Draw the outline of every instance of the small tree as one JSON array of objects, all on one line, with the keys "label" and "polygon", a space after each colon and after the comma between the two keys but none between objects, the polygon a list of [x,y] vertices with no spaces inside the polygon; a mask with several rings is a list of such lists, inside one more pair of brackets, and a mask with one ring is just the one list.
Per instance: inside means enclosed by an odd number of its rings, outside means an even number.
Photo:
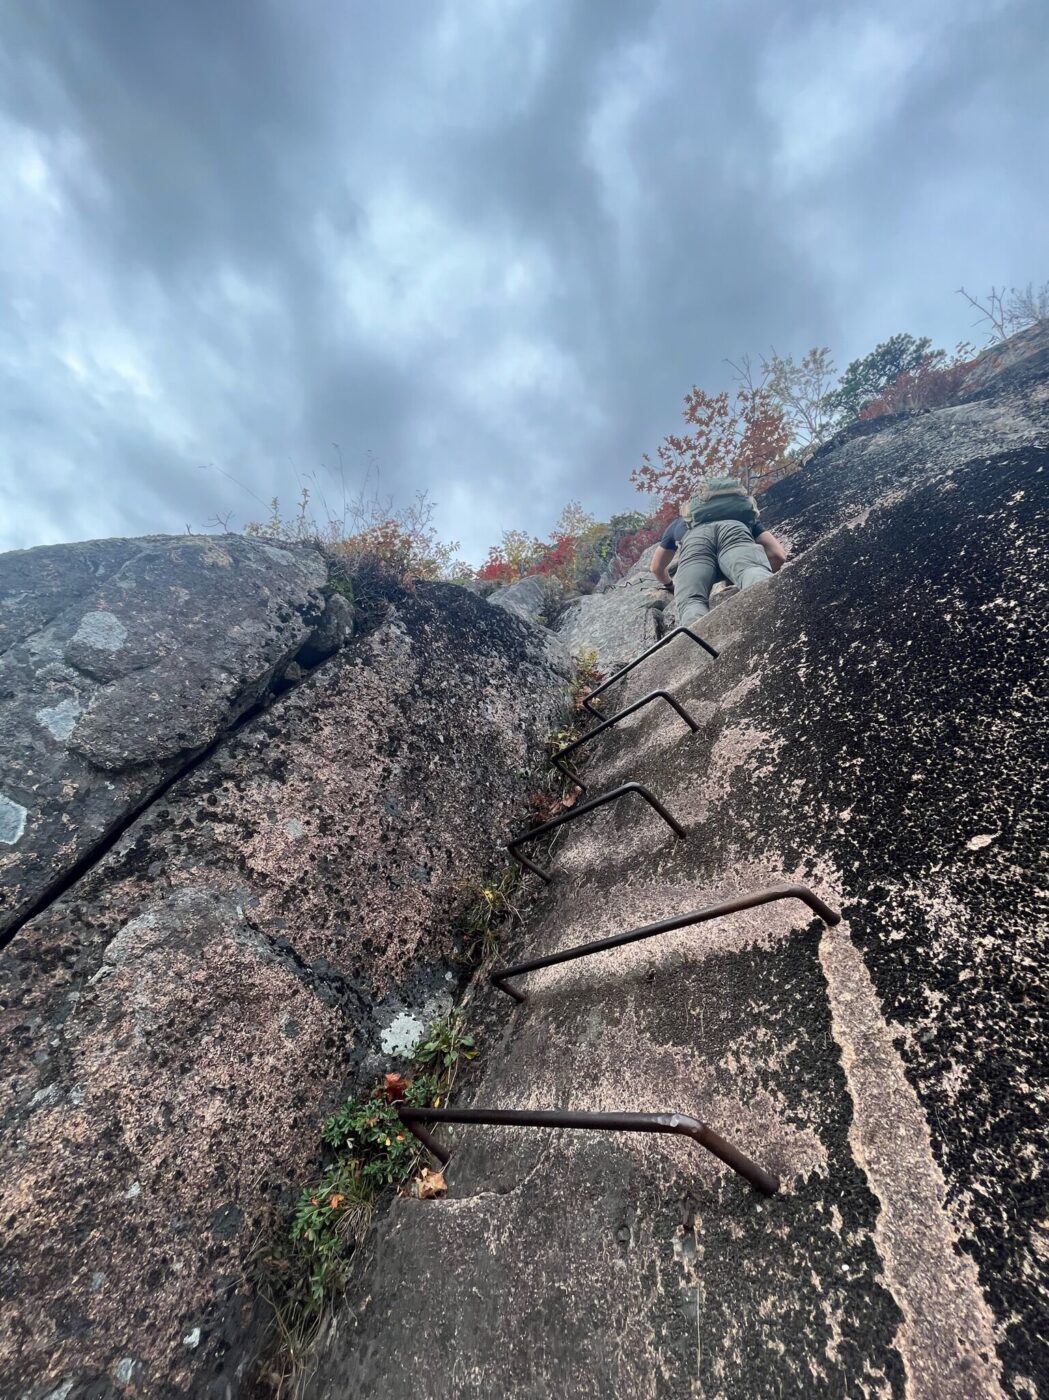
[{"label": "small tree", "polygon": [[981,321],[987,322],[990,343],[1005,339],[1008,335],[1032,325],[1049,323],[1049,281],[1036,288],[1029,282],[1025,288],[998,289],[993,285],[982,303],[961,287],[957,290],[980,315],[976,325]]},{"label": "small tree", "polygon": [[964,387],[973,363],[973,347],[968,341],[958,344],[953,355],[944,362],[936,362],[929,356],[914,369],[901,372],[892,385],[881,394],[864,405],[858,416],[860,421],[867,421],[882,416],[906,412],[915,412],[945,405],[954,402]]},{"label": "small tree", "polygon": [[837,373],[829,347],[812,347],[797,364],[791,355],[781,356],[773,349],[769,359],[762,359],[762,372],[769,393],[782,410],[791,432],[793,446],[802,451],[818,445],[826,439],[834,429],[837,416],[834,383]]},{"label": "small tree", "polygon": [[754,384],[749,361],[745,358],[737,368],[739,385],[733,398],[727,391],[712,395],[695,386],[684,398],[684,418],[694,431],[684,435],[669,435],[657,449],[658,465],[645,453],[641,465],[631,475],[631,481],[638,489],[661,495],[664,503],[678,504],[689,496],[699,481],[718,476],[735,476],[755,495],[786,473],[785,453],[792,437],[782,407],[777,403],[764,380]]},{"label": "small tree", "polygon": [[927,337],[916,339],[908,334],[901,333],[880,344],[866,356],[850,363],[841,378],[839,387],[832,397],[832,406],[846,422],[856,420],[865,406],[890,389],[902,374],[915,372],[923,365],[929,370],[947,359],[943,349],[932,350],[932,341]]}]

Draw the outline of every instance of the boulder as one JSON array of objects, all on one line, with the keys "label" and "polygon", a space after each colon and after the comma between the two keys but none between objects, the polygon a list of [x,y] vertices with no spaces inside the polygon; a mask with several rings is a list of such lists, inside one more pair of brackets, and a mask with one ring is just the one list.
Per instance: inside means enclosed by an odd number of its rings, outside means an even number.
[{"label": "boulder", "polygon": [[606,672],[614,672],[661,635],[662,614],[672,595],[656,581],[649,569],[653,550],[649,548],[620,581],[603,592],[585,595],[570,602],[565,608],[556,624],[556,633],[571,653],[578,655],[585,651],[596,651],[600,668]]},{"label": "boulder", "polygon": [[327,567],[318,550],[226,535],[221,537],[162,537],[45,548],[0,556],[5,647],[0,659],[0,938],[96,851],[167,781],[265,695],[272,681],[305,647],[315,660],[333,650],[353,625],[346,600],[326,596]]},{"label": "boulder", "polygon": [[[502,864],[528,788],[527,774],[563,712],[567,667],[553,667],[544,633],[450,585],[419,584],[413,592],[394,592],[384,622],[370,634],[356,637],[183,772],[72,885],[21,928],[0,957],[0,1172],[5,1234],[0,1292],[5,1300],[0,1350],[0,1393],[15,1395],[227,1396],[239,1393],[257,1345],[257,1305],[246,1276],[250,1252],[284,1223],[299,1190],[317,1166],[322,1120],[341,1098],[389,1064],[384,1052],[434,1009],[447,1008],[463,976],[453,935],[466,884]],[[248,570],[248,555],[225,539],[216,543],[233,563],[198,564],[198,593],[180,602],[183,632],[203,642],[217,605],[207,568]],[[270,628],[229,621],[228,630],[256,640],[253,657],[285,655],[314,630],[287,600]],[[164,572],[160,600],[140,581],[139,611],[152,607],[158,628],[169,585]],[[216,723],[226,703],[202,692],[202,706]],[[116,753],[123,735],[98,730],[98,742]],[[218,675],[214,688],[229,698],[232,682]],[[227,657],[225,636],[215,634],[214,650]]]},{"label": "boulder", "polygon": [[502,608],[524,621],[539,625],[548,624],[563,595],[563,588],[557,579],[533,574],[510,585],[499,588],[488,595],[488,601],[491,605]]}]

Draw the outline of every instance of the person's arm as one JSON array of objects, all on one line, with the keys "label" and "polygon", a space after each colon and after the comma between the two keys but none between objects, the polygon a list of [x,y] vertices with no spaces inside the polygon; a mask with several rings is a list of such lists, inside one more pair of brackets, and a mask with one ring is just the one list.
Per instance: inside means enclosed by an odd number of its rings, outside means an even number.
[{"label": "person's arm", "polygon": [[675,550],[669,549],[660,544],[656,546],[650,565],[651,572],[662,585],[667,588],[672,588],[672,581],[667,571],[668,565],[674,556]]},{"label": "person's arm", "polygon": [[757,541],[762,547],[766,554],[772,571],[777,572],[781,569],[787,558],[787,554],[783,545],[771,531],[765,530],[756,536]]}]

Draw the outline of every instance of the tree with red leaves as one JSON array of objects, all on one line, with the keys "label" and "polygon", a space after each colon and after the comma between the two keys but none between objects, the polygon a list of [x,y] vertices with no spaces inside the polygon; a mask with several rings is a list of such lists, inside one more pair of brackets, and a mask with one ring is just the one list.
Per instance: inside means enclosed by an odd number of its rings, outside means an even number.
[{"label": "tree with red leaves", "polygon": [[657,449],[658,465],[645,453],[642,465],[631,474],[631,481],[639,489],[660,495],[665,505],[679,505],[691,495],[700,480],[733,475],[754,495],[761,492],[789,470],[785,455],[792,436],[784,413],[764,381],[754,383],[748,360],[739,369],[740,384],[732,398],[727,390],[713,395],[695,386],[684,398],[684,419],[694,430],[682,435],[669,435]]}]

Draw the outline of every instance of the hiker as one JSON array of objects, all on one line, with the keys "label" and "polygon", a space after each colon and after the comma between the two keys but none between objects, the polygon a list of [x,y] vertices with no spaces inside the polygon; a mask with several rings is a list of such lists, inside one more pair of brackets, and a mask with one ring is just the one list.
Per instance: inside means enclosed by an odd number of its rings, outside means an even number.
[{"label": "hiker", "polygon": [[681,518],[669,525],[653,555],[650,569],[660,583],[675,592],[678,625],[688,625],[709,612],[709,593],[719,575],[741,590],[762,581],[781,568],[786,559],[786,551],[775,535],[760,524],[756,502],[735,478],[717,478],[701,483],[699,490],[682,509]]}]

